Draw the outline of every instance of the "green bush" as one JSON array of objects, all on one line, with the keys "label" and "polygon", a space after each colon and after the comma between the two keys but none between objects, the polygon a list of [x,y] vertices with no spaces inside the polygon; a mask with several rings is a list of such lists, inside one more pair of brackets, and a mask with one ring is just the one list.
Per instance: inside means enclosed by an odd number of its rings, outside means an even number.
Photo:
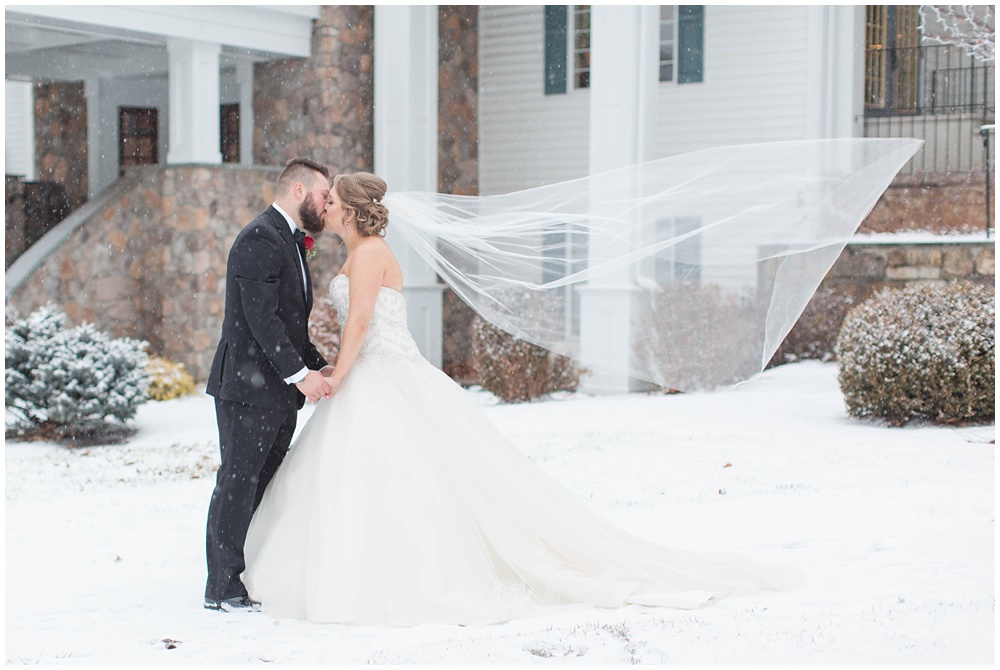
[{"label": "green bush", "polygon": [[919,284],[900,289],[883,290],[849,312],[840,331],[836,347],[840,365],[838,379],[850,414],[857,417],[878,417],[897,427],[917,418],[936,423],[956,423],[994,420],[995,410],[995,292],[993,287],[961,282],[944,285]]},{"label": "green bush", "polygon": [[183,365],[158,356],[151,356],[147,368],[150,380],[148,392],[150,400],[164,401],[178,398],[195,393],[195,384],[193,378],[187,371]]},{"label": "green bush", "polygon": [[127,338],[112,339],[90,323],[66,330],[66,315],[53,306],[45,306],[6,329],[5,368],[5,397],[8,420],[7,434],[20,437],[89,439],[123,434],[123,422],[134,417],[138,407],[148,399],[147,343]]}]

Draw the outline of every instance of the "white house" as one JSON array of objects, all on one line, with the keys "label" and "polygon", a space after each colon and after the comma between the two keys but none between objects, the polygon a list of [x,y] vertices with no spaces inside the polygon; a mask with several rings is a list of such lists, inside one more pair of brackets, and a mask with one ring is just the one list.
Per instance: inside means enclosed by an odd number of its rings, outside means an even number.
[{"label": "white house", "polygon": [[[915,11],[884,6],[606,5],[483,5],[478,12],[478,179],[480,194],[489,195],[558,182],[622,166],[710,147],[783,140],[859,137],[865,134],[865,109],[877,77],[866,69],[866,47],[878,41],[871,29],[883,16],[898,22]],[[221,163],[220,104],[238,108],[238,160],[247,166],[252,162],[253,64],[273,59],[309,56],[313,22],[321,6],[22,6],[6,6],[6,172],[33,174],[31,98],[23,82],[45,79],[84,80],[88,110],[88,155],[91,197],[115,183],[121,168],[121,108],[156,108],[154,164]],[[399,190],[437,190],[438,121],[438,6],[377,6],[374,12],[374,169]],[[584,355],[593,365],[620,364],[630,355],[627,299],[642,278],[620,273],[593,280],[584,290],[569,296],[571,335],[578,334]],[[430,361],[441,361],[441,287],[428,267],[399,241],[390,237],[404,265],[412,330]],[[627,375],[595,374],[587,382],[594,391],[622,391],[631,388]],[[698,222],[666,221],[675,233]],[[569,254],[595,253],[569,244]]]},{"label": "white house", "polygon": [[[716,146],[783,140],[860,136],[864,85],[863,56],[864,7],[796,6],[495,6],[480,8],[480,186],[483,194],[502,193],[579,177],[635,163]],[[630,355],[629,309],[640,278],[624,272],[594,280],[579,294],[566,297],[577,313],[581,351],[593,368],[605,362],[622,369]],[[587,378],[589,390],[616,392],[631,388],[626,374],[596,373]],[[664,225],[696,226],[699,222],[678,220]]]}]

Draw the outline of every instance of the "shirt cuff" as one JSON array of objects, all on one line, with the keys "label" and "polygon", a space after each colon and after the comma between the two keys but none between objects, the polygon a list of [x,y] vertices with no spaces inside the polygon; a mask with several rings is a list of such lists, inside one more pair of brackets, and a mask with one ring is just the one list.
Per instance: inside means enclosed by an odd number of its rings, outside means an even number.
[{"label": "shirt cuff", "polygon": [[296,384],[300,382],[305,379],[308,373],[308,367],[303,367],[299,372],[289,377],[284,380],[287,384]]}]

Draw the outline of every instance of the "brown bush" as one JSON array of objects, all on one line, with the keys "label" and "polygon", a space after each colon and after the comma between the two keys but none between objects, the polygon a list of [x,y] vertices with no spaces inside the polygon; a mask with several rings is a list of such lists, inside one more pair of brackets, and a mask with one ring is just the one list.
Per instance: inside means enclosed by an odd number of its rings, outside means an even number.
[{"label": "brown bush", "polygon": [[311,340],[318,350],[332,366],[339,351],[341,330],[336,310],[328,293],[315,297],[313,308],[309,317],[309,334]]},{"label": "brown bush", "polygon": [[637,332],[644,334],[633,344],[633,353],[641,360],[654,361],[658,379],[652,380],[665,390],[687,390],[709,389],[735,383],[760,371],[762,334],[752,327],[758,320],[751,317],[755,309],[755,302],[745,295],[725,289],[717,285],[694,282],[677,282],[659,287],[650,293],[651,305],[639,322]]},{"label": "brown bush", "polygon": [[837,337],[847,312],[855,303],[850,294],[821,288],[814,295],[795,324],[768,363],[768,368],[796,361],[810,359],[826,361],[835,360],[836,356],[835,352]]},{"label": "brown bush", "polygon": [[838,378],[849,412],[852,416],[882,418],[897,427],[917,418],[940,424],[993,420],[995,415],[995,292],[994,287],[961,282],[944,285],[917,284],[901,289],[883,290],[850,311],[839,334],[837,346],[840,368]]},{"label": "brown bush", "polygon": [[481,383],[473,359],[472,343],[474,338],[473,327],[476,314],[452,289],[448,288],[444,290],[443,303],[443,363],[442,370],[456,382],[463,384]]},{"label": "brown bush", "polygon": [[515,337],[499,329],[477,316],[473,326],[473,358],[483,387],[507,402],[525,402],[561,390],[576,391],[583,371],[570,359]]}]

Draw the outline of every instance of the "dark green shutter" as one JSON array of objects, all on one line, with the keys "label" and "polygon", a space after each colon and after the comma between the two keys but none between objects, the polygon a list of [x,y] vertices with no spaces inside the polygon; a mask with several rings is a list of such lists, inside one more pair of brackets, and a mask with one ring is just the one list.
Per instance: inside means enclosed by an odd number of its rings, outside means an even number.
[{"label": "dark green shutter", "polygon": [[679,6],[678,27],[678,76],[677,80],[679,84],[698,82],[702,82],[704,75],[704,6]]},{"label": "dark green shutter", "polygon": [[546,5],[544,19],[544,71],[545,76],[544,91],[546,95],[566,93],[567,89],[568,14],[568,7],[564,5],[554,6]]}]

